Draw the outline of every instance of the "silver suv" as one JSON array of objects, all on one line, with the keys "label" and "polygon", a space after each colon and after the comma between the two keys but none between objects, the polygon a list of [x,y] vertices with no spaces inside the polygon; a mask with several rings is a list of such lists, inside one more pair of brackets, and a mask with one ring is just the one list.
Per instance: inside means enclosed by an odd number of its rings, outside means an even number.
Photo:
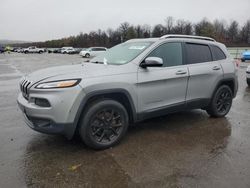
[{"label": "silver suv", "polygon": [[18,103],[27,123],[32,129],[44,133],[65,135],[69,140],[78,132],[86,145],[96,149],[102,149],[110,147],[118,143],[125,134],[129,124],[150,118],[188,109],[202,109],[207,111],[211,117],[224,117],[229,111],[238,88],[237,75],[237,70],[224,45],[211,38],[194,36],[176,35],[167,35],[160,38],[134,39],[118,45],[94,58],[88,63],[50,68],[38,71],[24,77],[20,83],[21,92],[18,97]]}]

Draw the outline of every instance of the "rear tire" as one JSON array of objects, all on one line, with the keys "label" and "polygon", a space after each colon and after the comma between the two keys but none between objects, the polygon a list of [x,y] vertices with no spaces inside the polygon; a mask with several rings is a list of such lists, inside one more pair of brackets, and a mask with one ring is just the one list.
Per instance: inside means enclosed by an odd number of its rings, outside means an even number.
[{"label": "rear tire", "polygon": [[104,149],[109,148],[119,143],[122,138],[125,134],[127,130],[129,123],[128,113],[123,105],[116,101],[108,99],[104,99],[104,100],[93,102],[87,109],[84,113],[82,118],[80,122],[79,133],[82,139],[86,145],[94,149]]},{"label": "rear tire", "polygon": [[250,86],[250,79],[247,79],[247,82],[249,88]]},{"label": "rear tire", "polygon": [[219,117],[223,117],[227,115],[231,107],[232,103],[233,95],[232,91],[230,87],[226,85],[223,85],[219,87],[214,94],[209,106],[207,110],[206,110],[207,112],[210,116],[218,118]]}]

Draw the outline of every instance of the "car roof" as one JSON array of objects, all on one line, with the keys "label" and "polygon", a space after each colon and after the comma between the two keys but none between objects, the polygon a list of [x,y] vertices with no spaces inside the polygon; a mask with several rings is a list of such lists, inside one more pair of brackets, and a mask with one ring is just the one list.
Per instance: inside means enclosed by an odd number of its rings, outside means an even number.
[{"label": "car roof", "polygon": [[125,42],[154,42],[166,40],[175,40],[189,42],[193,42],[210,43],[214,43],[216,42],[215,39],[208,37],[201,36],[187,35],[176,35],[170,34],[172,35],[163,35],[162,37],[156,38],[150,38],[136,39],[132,39]]}]

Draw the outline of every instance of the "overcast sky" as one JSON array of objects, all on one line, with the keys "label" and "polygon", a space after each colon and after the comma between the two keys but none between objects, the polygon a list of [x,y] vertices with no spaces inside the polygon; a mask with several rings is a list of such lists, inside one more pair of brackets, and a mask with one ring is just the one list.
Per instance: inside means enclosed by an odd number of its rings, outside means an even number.
[{"label": "overcast sky", "polygon": [[81,32],[88,32],[92,30],[112,28],[117,28],[119,24],[125,21],[134,24],[149,24],[153,26],[158,23],[164,23],[164,19],[169,16],[173,16],[174,18],[188,20],[192,22],[197,22],[205,17],[210,20],[219,19],[223,19],[229,22],[236,19],[241,25],[248,19],[250,19],[250,0],[162,0],[0,0],[0,39],[36,41],[41,41],[60,38],[78,34]]}]

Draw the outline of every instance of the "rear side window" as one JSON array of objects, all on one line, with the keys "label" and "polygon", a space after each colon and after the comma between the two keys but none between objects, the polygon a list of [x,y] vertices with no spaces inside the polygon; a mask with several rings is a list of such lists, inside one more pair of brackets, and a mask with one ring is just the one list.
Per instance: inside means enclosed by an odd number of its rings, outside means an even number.
[{"label": "rear side window", "polygon": [[220,60],[226,59],[226,57],[224,53],[219,47],[215,46],[211,46],[211,52],[212,50],[213,57],[215,61]]},{"label": "rear side window", "polygon": [[104,48],[99,48],[99,51],[106,51],[106,49]]},{"label": "rear side window", "polygon": [[158,57],[163,59],[163,66],[166,67],[182,65],[182,47],[181,43],[177,43],[173,42],[174,43],[166,43],[158,47],[154,50],[152,51],[148,57]]},{"label": "rear side window", "polygon": [[211,52],[208,45],[199,44],[187,43],[186,44],[186,49],[187,63],[190,64],[200,63],[212,61],[212,57]]}]

